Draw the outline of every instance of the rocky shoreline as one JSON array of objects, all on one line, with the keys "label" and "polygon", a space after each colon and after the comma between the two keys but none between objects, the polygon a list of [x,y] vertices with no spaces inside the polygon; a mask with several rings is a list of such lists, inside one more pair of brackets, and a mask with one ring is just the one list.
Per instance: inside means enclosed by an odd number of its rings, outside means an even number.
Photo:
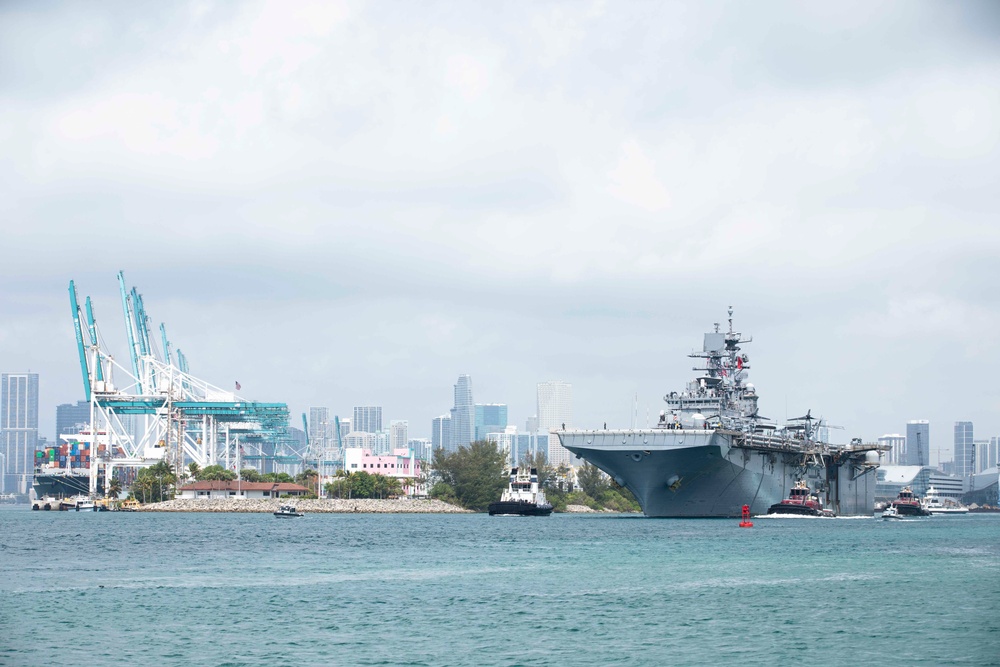
[{"label": "rocky shoreline", "polygon": [[176,499],[157,503],[152,503],[141,506],[136,510],[143,512],[197,512],[220,513],[274,513],[284,504],[294,505],[299,512],[307,513],[471,513],[467,510],[435,499],[396,499],[388,500],[366,499],[218,499]]},{"label": "rocky shoreline", "polygon": [[606,508],[602,509],[594,509],[585,505],[570,504],[566,506],[565,511],[567,513],[616,513],[615,510]]}]

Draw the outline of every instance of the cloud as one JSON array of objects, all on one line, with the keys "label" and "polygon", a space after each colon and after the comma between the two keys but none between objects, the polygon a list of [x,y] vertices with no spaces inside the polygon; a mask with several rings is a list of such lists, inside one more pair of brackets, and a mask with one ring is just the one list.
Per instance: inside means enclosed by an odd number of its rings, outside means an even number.
[{"label": "cloud", "polygon": [[[111,338],[120,327],[114,271],[122,267],[206,379],[224,385],[235,372],[272,400],[339,406],[382,400],[414,430],[448,408],[454,375],[470,371],[484,396],[508,401],[518,423],[533,411],[533,384],[556,376],[574,379],[581,421],[627,423],[637,391],[652,405],[690,375],[685,354],[731,302],[747,328],[758,332],[762,401],[823,403],[868,434],[897,430],[919,410],[943,423],[976,412],[987,425],[995,403],[987,382],[970,378],[972,402],[926,397],[952,379],[943,364],[896,386],[865,379],[893,377],[901,350],[927,359],[947,345],[967,356],[981,354],[996,311],[997,191],[992,181],[1000,169],[1000,105],[993,5],[723,5],[579,3],[385,6],[360,2],[232,5],[198,2],[183,6],[4,6],[0,17],[0,211],[6,259],[0,265],[0,307],[18,320],[0,325],[0,365],[45,368],[47,401],[76,399],[73,340],[66,324],[65,286],[71,276],[94,300]],[[799,371],[835,354],[837,367],[802,375]]]}]

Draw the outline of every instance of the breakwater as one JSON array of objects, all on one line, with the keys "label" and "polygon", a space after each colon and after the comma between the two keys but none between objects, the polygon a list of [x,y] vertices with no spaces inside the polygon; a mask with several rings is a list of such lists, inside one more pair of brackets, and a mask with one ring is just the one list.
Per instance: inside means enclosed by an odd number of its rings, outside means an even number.
[{"label": "breakwater", "polygon": [[391,514],[408,513],[469,513],[468,510],[435,499],[289,499],[177,499],[144,505],[136,511],[151,512],[213,512],[236,513],[270,513],[278,511],[281,505],[291,504],[304,513],[387,513]]}]

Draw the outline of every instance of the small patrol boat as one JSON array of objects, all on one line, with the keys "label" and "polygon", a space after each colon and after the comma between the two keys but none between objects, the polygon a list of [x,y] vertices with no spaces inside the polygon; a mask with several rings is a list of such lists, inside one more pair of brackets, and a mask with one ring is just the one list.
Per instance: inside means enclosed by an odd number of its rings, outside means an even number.
[{"label": "small patrol boat", "polygon": [[547,516],[551,514],[553,507],[546,499],[544,492],[539,487],[537,469],[531,467],[527,472],[524,468],[512,467],[510,472],[508,489],[503,492],[500,500],[489,504],[489,516]]},{"label": "small patrol boat", "polygon": [[273,513],[275,517],[301,517],[305,515],[297,511],[295,506],[289,505],[282,505],[279,509],[279,511]]},{"label": "small patrol boat", "polygon": [[883,511],[881,515],[882,519],[886,520],[901,519],[904,517],[899,513],[896,507],[890,504]]}]

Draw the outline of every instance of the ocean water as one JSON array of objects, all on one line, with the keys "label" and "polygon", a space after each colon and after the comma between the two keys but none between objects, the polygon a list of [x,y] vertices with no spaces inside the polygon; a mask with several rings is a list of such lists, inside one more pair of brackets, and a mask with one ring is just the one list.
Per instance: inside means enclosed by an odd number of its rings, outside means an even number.
[{"label": "ocean water", "polygon": [[753,529],[738,529],[736,520],[664,520],[622,515],[556,515],[546,518],[513,518],[478,515],[315,515],[289,520],[264,515],[37,512],[0,510],[0,665],[701,665],[705,664],[908,665],[1000,665],[1000,515],[940,517],[892,523],[874,519],[756,519]]}]

